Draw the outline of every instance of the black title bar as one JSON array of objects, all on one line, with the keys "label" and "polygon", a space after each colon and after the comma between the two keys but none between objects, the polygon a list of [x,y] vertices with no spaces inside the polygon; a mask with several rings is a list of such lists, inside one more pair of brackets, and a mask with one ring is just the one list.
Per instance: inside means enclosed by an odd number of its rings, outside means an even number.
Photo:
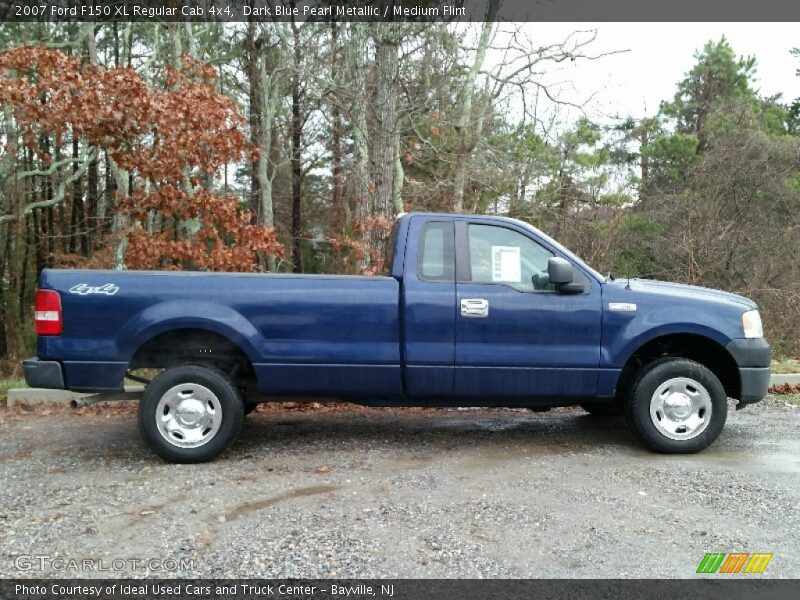
[{"label": "black title bar", "polygon": [[550,600],[612,599],[616,600],[669,599],[690,597],[708,600],[731,600],[765,598],[772,600],[794,599],[800,596],[800,580],[778,580],[760,579],[744,576],[732,576],[724,579],[657,580],[434,580],[417,579],[373,580],[366,579],[344,580],[264,580],[250,579],[228,580],[112,580],[108,579],[56,580],[0,580],[0,597],[4,600],[271,600],[303,599],[308,600],[423,600],[481,600],[499,598],[510,600],[540,598]]},{"label": "black title bar", "polygon": [[48,21],[53,22],[101,22],[105,21],[132,22],[195,21],[245,22],[250,21],[363,21],[474,22],[497,21],[532,22],[542,21],[561,22],[662,21],[693,22],[740,21],[766,22],[775,21],[800,21],[800,2],[789,0],[579,0],[0,0],[0,20],[8,22]]}]

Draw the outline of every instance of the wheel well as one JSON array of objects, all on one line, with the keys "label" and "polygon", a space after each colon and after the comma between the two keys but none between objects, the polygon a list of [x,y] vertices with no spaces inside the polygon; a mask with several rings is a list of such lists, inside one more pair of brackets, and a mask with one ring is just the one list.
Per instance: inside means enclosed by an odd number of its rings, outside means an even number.
[{"label": "wheel well", "polygon": [[741,388],[737,364],[733,358],[723,346],[711,339],[701,335],[691,334],[671,334],[651,340],[639,348],[628,360],[623,368],[617,387],[617,393],[625,393],[634,380],[637,372],[643,367],[653,361],[665,357],[678,357],[693,360],[702,364],[714,373],[722,384],[728,397],[739,399]]},{"label": "wheel well", "polygon": [[203,329],[177,329],[158,334],[146,342],[136,351],[129,364],[129,370],[142,369],[164,369],[187,363],[209,365],[221,371],[230,377],[239,387],[248,389],[255,386],[256,380],[252,364],[248,357],[238,345],[223,335]]}]

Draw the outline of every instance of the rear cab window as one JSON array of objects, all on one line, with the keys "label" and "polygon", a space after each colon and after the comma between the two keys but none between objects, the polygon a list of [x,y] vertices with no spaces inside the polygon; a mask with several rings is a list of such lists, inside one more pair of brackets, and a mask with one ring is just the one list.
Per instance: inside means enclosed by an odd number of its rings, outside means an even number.
[{"label": "rear cab window", "polygon": [[452,221],[437,221],[425,223],[421,231],[418,265],[418,278],[423,281],[438,282],[455,282],[455,244],[454,225]]}]

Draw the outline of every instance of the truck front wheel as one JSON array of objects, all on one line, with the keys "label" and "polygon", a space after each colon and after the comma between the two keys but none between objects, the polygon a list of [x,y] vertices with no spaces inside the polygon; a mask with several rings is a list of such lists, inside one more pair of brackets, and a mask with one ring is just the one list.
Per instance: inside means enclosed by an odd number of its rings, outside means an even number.
[{"label": "truck front wheel", "polygon": [[244,404],[236,387],[223,373],[207,367],[196,365],[181,365],[163,371],[147,387],[139,406],[139,426],[144,439],[152,450],[166,460],[179,463],[197,463],[211,460],[221,453],[236,437],[241,429],[244,417]]},{"label": "truck front wheel", "polygon": [[664,358],[647,365],[634,383],[626,403],[626,416],[631,426],[651,449],[664,453],[692,453],[704,449],[716,439],[722,430],[727,417],[727,397],[723,386],[717,377],[706,367],[695,361],[679,358]]}]

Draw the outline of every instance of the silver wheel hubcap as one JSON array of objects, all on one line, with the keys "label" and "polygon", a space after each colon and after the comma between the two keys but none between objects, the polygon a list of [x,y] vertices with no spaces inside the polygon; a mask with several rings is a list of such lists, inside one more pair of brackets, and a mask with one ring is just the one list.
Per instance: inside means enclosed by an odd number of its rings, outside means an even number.
[{"label": "silver wheel hubcap", "polygon": [[221,405],[216,395],[206,387],[191,383],[171,387],[161,398],[156,409],[156,421],[157,427],[163,438],[173,445],[182,448],[196,448],[209,442],[219,431],[222,420]]},{"label": "silver wheel hubcap", "polygon": [[679,377],[667,380],[656,389],[650,401],[650,414],[652,422],[661,434],[673,440],[689,440],[702,433],[709,424],[712,412],[712,403],[710,394],[700,383],[690,378]]}]

